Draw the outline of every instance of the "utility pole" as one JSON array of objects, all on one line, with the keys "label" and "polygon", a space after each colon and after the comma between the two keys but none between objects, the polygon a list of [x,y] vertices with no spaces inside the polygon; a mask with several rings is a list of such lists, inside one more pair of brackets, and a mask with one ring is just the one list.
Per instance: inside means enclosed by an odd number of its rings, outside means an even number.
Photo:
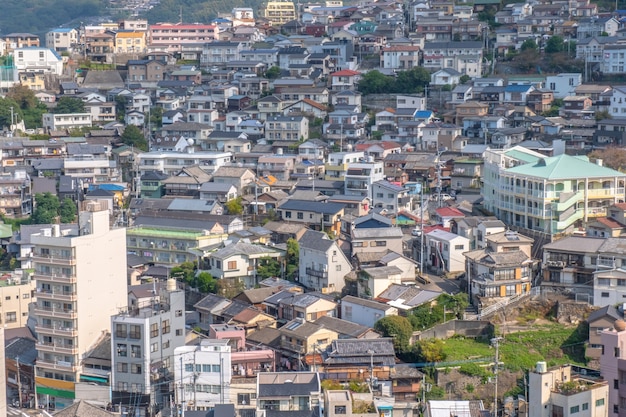
[{"label": "utility pole", "polygon": [[420,218],[420,273],[423,277],[424,273],[423,272],[424,260],[423,261],[424,254],[424,239],[423,226],[424,204],[424,182],[422,182],[420,189],[420,213],[421,211]]},{"label": "utility pole", "polygon": [[19,356],[16,356],[16,373],[17,377],[18,395],[19,406],[21,409],[22,405],[22,391],[20,375],[20,371]]},{"label": "utility pole", "polygon": [[491,339],[491,343],[495,348],[495,355],[494,378],[494,417],[498,417],[498,380],[499,358],[499,343],[504,339],[501,337],[495,337]]},{"label": "utility pole", "polygon": [[181,371],[180,384],[181,391],[180,402],[180,416],[184,417],[185,413],[185,409],[184,402],[185,398],[184,391],[185,389],[183,381],[183,370],[184,372],[183,363],[183,358],[181,355],[180,360]]}]

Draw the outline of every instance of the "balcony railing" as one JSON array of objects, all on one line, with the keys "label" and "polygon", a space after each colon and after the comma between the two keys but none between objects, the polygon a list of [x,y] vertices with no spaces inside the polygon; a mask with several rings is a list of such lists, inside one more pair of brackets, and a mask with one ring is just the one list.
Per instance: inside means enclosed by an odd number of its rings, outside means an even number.
[{"label": "balcony railing", "polygon": [[46,281],[56,282],[63,283],[73,283],[76,279],[76,275],[70,275],[62,274],[58,273],[46,272],[39,270],[35,270],[33,274],[35,279]]},{"label": "balcony railing", "polygon": [[78,371],[78,366],[71,362],[56,360],[46,360],[38,358],[36,363],[38,367],[50,369],[67,371],[74,372]]},{"label": "balcony railing", "polygon": [[77,330],[74,328],[57,326],[47,325],[35,325],[35,329],[38,333],[42,333],[55,335],[62,336],[68,336],[72,337],[77,335]]},{"label": "balcony railing", "polygon": [[72,265],[76,264],[75,263],[75,258],[71,257],[67,257],[58,255],[47,255],[34,252],[33,255],[33,260],[36,262],[48,264]]},{"label": "balcony railing", "polygon": [[71,345],[58,344],[56,343],[39,342],[37,345],[39,350],[43,351],[59,353],[68,354],[73,354],[75,348]]},{"label": "balcony railing", "polygon": [[36,315],[49,316],[63,318],[72,318],[72,319],[76,317],[76,313],[74,310],[68,309],[50,307],[46,307],[38,305],[36,305],[34,310]]},{"label": "balcony railing", "polygon": [[317,278],[326,279],[328,278],[328,272],[307,267],[305,270],[306,275],[312,276]]},{"label": "balcony railing", "polygon": [[72,301],[76,300],[76,293],[68,291],[55,291],[38,288],[37,291],[37,295],[43,297],[41,298],[46,298],[55,300],[66,301]]}]

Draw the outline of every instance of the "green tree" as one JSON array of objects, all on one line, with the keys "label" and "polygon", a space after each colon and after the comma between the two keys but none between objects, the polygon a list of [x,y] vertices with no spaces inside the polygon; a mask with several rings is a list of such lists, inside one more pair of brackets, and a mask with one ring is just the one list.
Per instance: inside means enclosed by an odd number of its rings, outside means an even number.
[{"label": "green tree", "polygon": [[286,244],[286,277],[293,280],[299,268],[299,244],[297,240],[290,238]]},{"label": "green tree", "polygon": [[280,68],[276,66],[273,66],[267,70],[264,75],[266,78],[271,79],[276,79],[279,77],[280,77],[281,72]]},{"label": "green tree", "polygon": [[115,97],[116,113],[118,120],[123,121],[125,117],[126,111],[126,107],[128,103],[128,99],[127,96],[123,95],[116,95]]},{"label": "green tree", "polygon": [[84,103],[81,99],[72,97],[61,97],[57,102],[57,104],[54,109],[54,113],[58,114],[81,113],[85,113],[85,108]]},{"label": "green tree", "polygon": [[413,331],[411,324],[406,317],[398,316],[387,316],[377,321],[374,326],[374,329],[380,333],[385,337],[393,337],[394,349],[395,347],[397,353],[405,352],[408,350],[410,341]]},{"label": "green tree", "polygon": [[465,74],[461,76],[459,80],[460,84],[465,84],[472,79],[471,78],[469,75]]},{"label": "green tree", "polygon": [[48,224],[55,223],[58,215],[59,217],[60,203],[58,197],[50,193],[45,193],[43,194],[39,193],[35,195],[35,207],[31,219],[32,224]]},{"label": "green tree", "polygon": [[257,275],[263,279],[271,277],[277,277],[281,275],[281,265],[280,261],[274,258],[268,257],[264,257],[259,260],[257,267]]},{"label": "green tree", "polygon": [[386,93],[393,92],[394,85],[394,81],[392,77],[387,76],[376,70],[366,72],[358,83],[358,89],[363,95],[374,94]]},{"label": "green tree", "polygon": [[398,73],[396,78],[394,81],[393,92],[400,93],[420,93],[424,91],[424,87],[430,83],[430,73],[422,67],[415,67],[406,71],[402,71]]},{"label": "green tree", "polygon": [[151,107],[150,117],[150,121],[151,129],[157,128],[161,128],[162,126],[162,122],[163,108],[159,106],[155,107]]},{"label": "green tree", "polygon": [[209,272],[203,271],[205,272],[201,272],[195,277],[193,286],[203,293],[216,293],[217,287],[217,281]]},{"label": "green tree", "polygon": [[443,350],[444,346],[444,341],[440,339],[433,338],[417,341],[414,347],[414,350],[417,356],[419,362],[426,362],[430,363],[437,362],[441,362],[446,359],[446,355]]},{"label": "green tree", "polygon": [[137,126],[133,125],[127,125],[121,137],[122,142],[128,146],[132,146],[136,148],[144,151],[148,151],[148,144],[142,132]]},{"label": "green tree", "polygon": [[4,127],[8,127],[12,124],[11,117],[13,117],[13,124],[23,120],[23,113],[17,102],[11,98],[7,97],[5,98],[0,98],[0,126]]},{"label": "green tree", "polygon": [[528,38],[522,43],[521,47],[521,51],[531,50],[535,51],[539,48],[534,38]]},{"label": "green tree", "polygon": [[562,36],[558,35],[552,35],[548,40],[544,49],[547,54],[551,54],[565,51],[566,45]]},{"label": "green tree", "polygon": [[234,215],[241,215],[243,212],[242,198],[240,197],[235,198],[237,199],[232,199],[228,201],[224,204],[224,206],[229,214]]},{"label": "green tree", "polygon": [[184,262],[174,267],[170,271],[170,277],[179,279],[190,286],[193,281],[195,276],[196,264],[193,262]]},{"label": "green tree", "polygon": [[75,220],[77,212],[77,207],[75,202],[71,198],[65,197],[60,203],[59,214],[61,223],[71,223]]},{"label": "green tree", "polygon": [[37,107],[39,101],[35,95],[34,91],[27,87],[19,84],[10,88],[6,95],[6,97],[13,99],[19,106],[23,110]]}]

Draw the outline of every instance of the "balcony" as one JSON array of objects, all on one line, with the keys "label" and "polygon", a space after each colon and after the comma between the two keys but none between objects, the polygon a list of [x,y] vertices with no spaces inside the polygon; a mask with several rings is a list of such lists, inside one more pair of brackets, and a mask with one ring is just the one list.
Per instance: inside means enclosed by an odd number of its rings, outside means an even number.
[{"label": "balcony", "polygon": [[294,352],[301,354],[305,354],[306,350],[305,346],[303,346],[289,342],[281,341],[281,348]]},{"label": "balcony", "polygon": [[624,195],[624,188],[620,187],[621,188],[613,188],[591,189],[587,189],[587,196],[590,198],[608,198],[613,197],[616,195]]},{"label": "balcony", "polygon": [[587,213],[588,217],[602,217],[606,216],[608,210],[604,207],[590,207],[587,209]]},{"label": "balcony", "polygon": [[52,264],[57,265],[69,266],[77,264],[75,258],[71,257],[67,257],[50,255],[46,255],[38,253],[33,253],[33,261],[40,263],[50,265]]},{"label": "balcony", "polygon": [[368,185],[367,184],[355,183],[346,183],[345,187],[348,189],[353,189],[366,190],[368,189]]},{"label": "balcony", "polygon": [[34,309],[35,315],[40,316],[44,316],[58,318],[71,319],[75,319],[77,315],[75,311],[67,309],[50,307],[44,307],[37,304]]},{"label": "balcony", "polygon": [[76,282],[76,275],[67,275],[58,273],[44,272],[39,270],[35,270],[33,274],[34,279],[41,281],[45,281],[50,282],[71,284]]},{"label": "balcony", "polygon": [[67,328],[59,326],[55,327],[51,325],[35,325],[35,329],[37,333],[54,335],[55,336],[60,336],[73,337],[77,336],[77,330],[74,328]]},{"label": "balcony", "polygon": [[50,352],[64,354],[73,354],[75,349],[74,346],[52,343],[39,342],[37,345],[37,350],[44,352]]},{"label": "balcony", "polygon": [[78,366],[71,362],[62,361],[56,360],[46,360],[38,358],[36,363],[37,367],[62,371],[71,372],[77,372],[79,368]]},{"label": "balcony", "polygon": [[306,275],[314,277],[321,279],[328,279],[328,272],[307,267],[305,270]]},{"label": "balcony", "polygon": [[37,292],[38,298],[42,298],[61,301],[76,301],[77,298],[76,293],[65,291],[59,291],[45,290],[38,287]]}]

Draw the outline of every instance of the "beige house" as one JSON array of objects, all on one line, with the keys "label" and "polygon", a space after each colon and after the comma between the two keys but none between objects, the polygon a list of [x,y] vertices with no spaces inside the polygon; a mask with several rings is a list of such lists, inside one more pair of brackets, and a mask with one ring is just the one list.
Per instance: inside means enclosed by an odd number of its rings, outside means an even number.
[{"label": "beige house", "polygon": [[301,369],[302,363],[300,362],[306,361],[306,356],[311,355],[318,355],[318,352],[325,350],[330,343],[339,337],[338,333],[315,323],[308,322],[302,318],[297,318],[290,321],[283,326],[279,330],[281,336],[280,345],[284,357],[289,358],[291,363],[298,369]]},{"label": "beige house", "polygon": [[614,330],[616,320],[622,320],[622,316],[614,305],[608,305],[591,313],[586,320],[589,326],[589,339],[586,348],[585,356],[590,358],[593,360],[599,360],[604,349],[602,342],[601,332],[604,330]]}]

